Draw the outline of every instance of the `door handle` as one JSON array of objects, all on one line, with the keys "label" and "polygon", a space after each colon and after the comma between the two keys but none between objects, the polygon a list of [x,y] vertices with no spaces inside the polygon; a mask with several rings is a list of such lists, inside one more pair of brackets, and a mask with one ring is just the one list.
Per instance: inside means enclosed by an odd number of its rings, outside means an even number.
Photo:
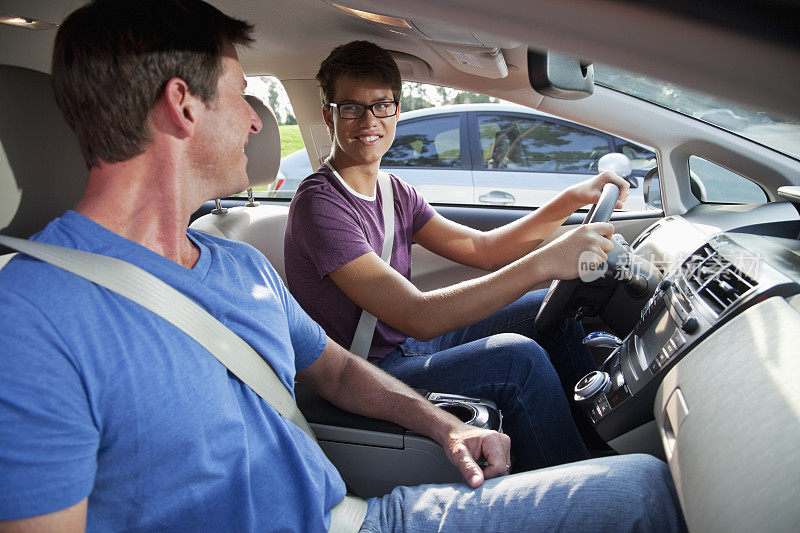
[{"label": "door handle", "polygon": [[511,205],[515,203],[515,198],[513,195],[503,191],[499,191],[495,190],[483,195],[478,198],[480,202],[485,203],[496,205]]}]

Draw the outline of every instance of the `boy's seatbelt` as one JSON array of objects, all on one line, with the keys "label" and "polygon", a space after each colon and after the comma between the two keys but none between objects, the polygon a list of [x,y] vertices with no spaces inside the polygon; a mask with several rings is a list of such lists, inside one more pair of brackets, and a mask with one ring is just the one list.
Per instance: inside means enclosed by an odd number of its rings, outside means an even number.
[{"label": "boy's seatbelt", "polygon": [[[390,264],[394,238],[394,199],[390,176],[386,172],[378,171],[378,186],[381,192],[382,204],[382,212],[384,223],[384,237],[381,255],[381,259],[388,264]],[[365,359],[368,357],[377,321],[376,317],[363,308],[349,351]]]},{"label": "boy's seatbelt", "polygon": [[[312,431],[288,390],[269,364],[246,342],[195,302],[176,289],[144,270],[123,260],[55,245],[0,235],[0,244],[70,272],[108,289],[144,307],[172,324],[204,347],[235,375],[285,418],[299,427],[316,442]],[[352,533],[359,530],[367,511],[367,502],[354,496],[347,496],[332,509],[330,532]]]}]

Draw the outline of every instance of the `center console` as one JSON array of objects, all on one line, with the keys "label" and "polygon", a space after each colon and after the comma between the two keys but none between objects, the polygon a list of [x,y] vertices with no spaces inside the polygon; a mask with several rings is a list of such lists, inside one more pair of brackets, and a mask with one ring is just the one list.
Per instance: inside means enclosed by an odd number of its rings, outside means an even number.
[{"label": "center console", "polygon": [[713,237],[678,265],[666,273],[654,294],[642,310],[640,319],[631,332],[596,371],[587,375],[576,385],[575,398],[585,409],[600,436],[610,441],[652,420],[655,395],[664,376],[675,363],[685,357],[700,340],[748,307],[771,296],[788,296],[800,292],[800,243],[795,240],[736,233],[724,233]]},{"label": "center console", "polygon": [[[426,436],[420,435],[390,422],[370,418],[344,411],[324,400],[311,390],[297,383],[295,390],[297,403],[313,430],[323,451],[336,467],[352,493],[363,498],[382,495],[399,485],[411,486],[428,483],[462,482],[463,478],[458,470],[447,458],[441,446]],[[444,393],[418,391],[430,402],[458,417],[465,423],[476,427],[502,431],[502,414],[493,402],[483,399]]]}]

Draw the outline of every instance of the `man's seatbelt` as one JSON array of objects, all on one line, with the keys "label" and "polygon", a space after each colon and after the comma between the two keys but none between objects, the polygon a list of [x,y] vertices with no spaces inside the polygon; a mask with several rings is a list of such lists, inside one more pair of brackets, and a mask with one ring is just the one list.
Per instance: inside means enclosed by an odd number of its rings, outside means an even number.
[{"label": "man's seatbelt", "polygon": [[[381,192],[382,204],[382,212],[384,223],[384,237],[381,255],[381,259],[388,264],[390,264],[394,238],[394,201],[390,175],[379,170],[378,175],[378,186]],[[365,359],[368,357],[377,321],[376,317],[363,308],[350,348],[351,352]]]},{"label": "man's seatbelt", "polygon": [[[12,249],[68,271],[116,293],[140,305],[166,320],[195,340],[286,419],[299,427],[316,442],[312,431],[288,390],[265,359],[258,355],[253,348],[227,327],[185,295],[143,269],[119,259],[64,247],[0,235],[0,243]],[[332,509],[330,531],[346,533],[359,531],[367,510],[367,503],[361,499],[348,495]]]}]

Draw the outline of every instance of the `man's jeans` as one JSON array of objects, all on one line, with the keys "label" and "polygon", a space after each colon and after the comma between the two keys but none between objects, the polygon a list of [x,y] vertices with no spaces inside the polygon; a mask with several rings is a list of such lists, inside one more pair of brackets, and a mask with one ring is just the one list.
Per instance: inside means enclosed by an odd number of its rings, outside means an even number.
[{"label": "man's jeans", "polygon": [[596,459],[488,480],[478,489],[470,489],[465,483],[398,487],[389,494],[369,500],[370,508],[360,530],[367,533],[388,532],[517,532],[528,531],[605,532],[654,532],[685,531],[685,526],[668,468],[663,462],[648,455],[625,455]]},{"label": "man's jeans", "polygon": [[488,318],[467,327],[426,342],[410,338],[378,363],[379,367],[413,387],[433,391],[485,398],[494,401],[502,411],[504,431],[511,437],[515,471],[522,471],[586,459],[589,455],[572,418],[564,390],[570,391],[579,378],[595,368],[590,352],[581,342],[583,330],[580,324],[570,319],[562,321],[541,336],[534,335],[533,322],[546,292],[541,290],[529,293]]}]

